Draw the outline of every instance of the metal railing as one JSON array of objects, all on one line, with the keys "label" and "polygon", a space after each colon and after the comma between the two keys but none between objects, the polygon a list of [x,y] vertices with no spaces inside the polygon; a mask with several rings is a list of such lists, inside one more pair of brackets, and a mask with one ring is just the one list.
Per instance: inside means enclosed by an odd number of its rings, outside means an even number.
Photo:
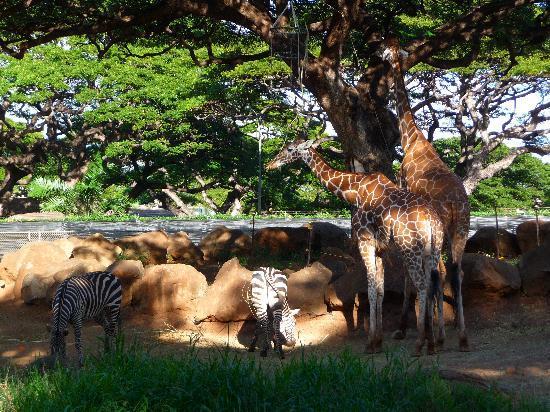
[{"label": "metal railing", "polygon": [[4,255],[5,253],[17,250],[28,243],[38,241],[50,241],[68,238],[72,233],[64,230],[57,230],[55,231],[0,231],[0,255]]}]

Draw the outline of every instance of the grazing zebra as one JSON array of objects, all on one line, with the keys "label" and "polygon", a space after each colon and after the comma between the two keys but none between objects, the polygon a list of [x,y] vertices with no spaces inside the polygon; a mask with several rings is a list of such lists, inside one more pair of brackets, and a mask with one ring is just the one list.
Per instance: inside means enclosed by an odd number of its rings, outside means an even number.
[{"label": "grazing zebra", "polygon": [[110,272],[93,272],[78,276],[74,276],[63,281],[56,290],[52,305],[52,317],[50,346],[52,355],[65,359],[65,337],[68,333],[68,322],[74,326],[75,344],[79,359],[79,365],[83,366],[83,359],[81,339],[81,330],[83,321],[92,318],[103,327],[105,334],[105,352],[110,349],[112,338],[118,333],[120,320],[120,308],[122,292],[120,281]]},{"label": "grazing zebra", "polygon": [[296,342],[296,325],[295,316],[300,309],[292,310],[288,307],[287,296],[287,277],[280,271],[270,267],[262,267],[252,273],[250,296],[248,300],[250,308],[257,321],[255,333],[249,348],[249,352],[253,352],[255,348],[260,333],[264,332],[265,336],[265,340],[260,355],[265,357],[273,339],[275,343],[275,348],[282,360],[284,356],[282,345],[293,347]]}]

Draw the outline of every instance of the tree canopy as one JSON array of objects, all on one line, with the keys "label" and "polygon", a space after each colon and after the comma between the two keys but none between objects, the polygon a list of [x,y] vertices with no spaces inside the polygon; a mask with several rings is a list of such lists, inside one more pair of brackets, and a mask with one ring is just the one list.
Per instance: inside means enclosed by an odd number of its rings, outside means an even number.
[{"label": "tree canopy", "polygon": [[[315,1],[141,0],[61,1],[7,0],[0,5],[0,49],[6,54],[0,63],[0,88],[3,98],[0,122],[0,146],[5,174],[0,195],[9,195],[17,181],[28,175],[58,176],[72,186],[85,175],[92,163],[100,165],[102,186],[125,187],[130,198],[145,200],[162,194],[166,201],[199,199],[221,213],[253,207],[258,177],[258,130],[269,130],[272,140],[264,146],[268,158],[286,138],[294,138],[299,131],[321,136],[330,120],[343,151],[336,160],[343,167],[359,171],[378,170],[392,176],[392,162],[400,157],[398,133],[389,86],[392,80],[378,53],[384,36],[396,33],[408,55],[404,65],[412,74],[411,95],[418,118],[432,136],[436,130],[452,127],[460,139],[460,154],[455,170],[473,189],[524,152],[546,153],[548,138],[544,123],[548,118],[549,24],[547,2],[520,0],[461,2],[452,1],[388,1],[362,0]],[[305,173],[286,173],[296,191],[277,186],[283,175],[267,175],[265,207],[293,209],[311,205],[333,205],[331,200],[307,188],[317,182]],[[525,118],[509,120],[498,134],[488,129],[488,119],[502,115],[502,101],[515,102],[528,92],[541,98]],[[503,140],[512,137],[523,140],[523,145],[502,155],[496,155]],[[294,59],[297,45],[308,54],[302,59]]]}]

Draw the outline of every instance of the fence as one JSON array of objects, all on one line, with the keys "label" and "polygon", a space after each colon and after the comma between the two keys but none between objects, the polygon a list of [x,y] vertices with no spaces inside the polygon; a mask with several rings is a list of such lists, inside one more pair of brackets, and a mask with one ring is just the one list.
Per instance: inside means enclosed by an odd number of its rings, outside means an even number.
[{"label": "fence", "polygon": [[[329,222],[343,229],[349,234],[351,233],[351,223],[349,217],[333,218],[325,217],[305,218],[301,212],[287,213],[276,218],[268,218],[264,215],[254,217],[254,224],[252,219],[228,220],[221,219],[197,220],[167,220],[108,222],[20,222],[0,223],[0,256],[9,251],[19,248],[29,241],[40,240],[54,240],[72,235],[81,236],[88,236],[96,233],[100,233],[109,239],[116,239],[122,237],[150,231],[163,230],[168,233],[185,231],[196,245],[203,237],[217,226],[223,225],[231,229],[239,229],[252,236],[253,225],[255,230],[267,227],[279,226],[298,227],[311,222],[318,221]],[[495,227],[498,221],[499,227],[514,233],[516,226],[525,221],[535,219],[535,215],[501,216],[497,214],[496,216],[477,217],[473,216],[470,223],[470,236],[483,227]],[[550,216],[539,216],[540,221],[550,221]]]},{"label": "fence", "polygon": [[69,237],[71,233],[67,231],[2,231],[0,234],[0,255],[3,255],[8,252],[16,250],[30,242],[39,241],[51,241],[59,239],[63,239]]}]

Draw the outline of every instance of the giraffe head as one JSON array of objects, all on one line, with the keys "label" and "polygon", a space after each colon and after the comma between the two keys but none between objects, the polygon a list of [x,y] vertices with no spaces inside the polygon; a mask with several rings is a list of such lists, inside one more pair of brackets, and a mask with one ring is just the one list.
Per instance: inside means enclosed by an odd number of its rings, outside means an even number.
[{"label": "giraffe head", "polygon": [[398,38],[394,36],[390,36],[383,41],[382,46],[382,59],[389,62],[390,64],[393,63],[396,58],[399,57],[402,59],[406,59],[408,57],[408,53],[404,50],[400,48],[399,42]]},{"label": "giraffe head", "polygon": [[283,147],[283,148],[271,162],[266,166],[267,170],[272,170],[280,168],[284,165],[289,164],[293,162],[303,158],[303,156],[307,154],[310,148],[318,146],[318,142],[313,140],[305,140],[300,138],[290,143]]}]

